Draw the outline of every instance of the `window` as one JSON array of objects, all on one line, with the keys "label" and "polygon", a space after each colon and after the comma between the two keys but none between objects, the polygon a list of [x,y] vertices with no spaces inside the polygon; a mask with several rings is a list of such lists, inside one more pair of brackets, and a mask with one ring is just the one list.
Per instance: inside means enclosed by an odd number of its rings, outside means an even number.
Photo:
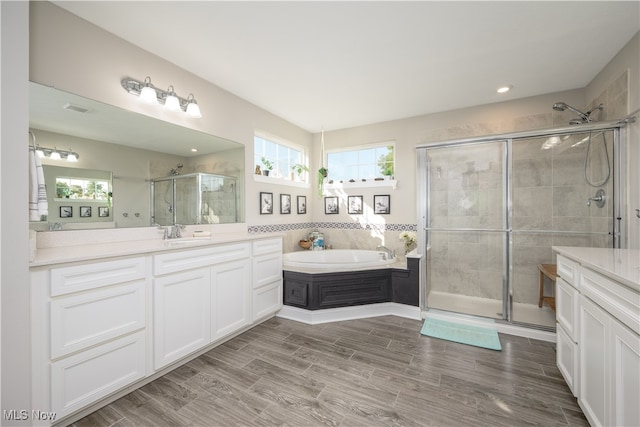
[{"label": "window", "polygon": [[292,144],[274,137],[266,136],[257,133],[254,137],[254,165],[259,166],[264,175],[265,169],[269,171],[268,176],[271,178],[277,178],[286,180],[307,181],[307,168],[303,149]]},{"label": "window", "polygon": [[77,200],[107,200],[109,191],[109,182],[105,180],[99,180],[78,178],[56,177],[56,198],[72,199]]},{"label": "window", "polygon": [[327,159],[328,179],[336,181],[363,180],[370,180],[394,176],[394,155],[395,143],[378,144],[366,146],[362,146],[356,149],[344,150],[332,150],[327,152]]}]

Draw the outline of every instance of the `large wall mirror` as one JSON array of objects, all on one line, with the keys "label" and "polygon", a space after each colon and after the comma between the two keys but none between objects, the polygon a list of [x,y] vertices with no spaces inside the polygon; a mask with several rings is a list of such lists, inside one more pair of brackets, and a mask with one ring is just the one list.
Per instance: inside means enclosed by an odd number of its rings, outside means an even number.
[{"label": "large wall mirror", "polygon": [[[45,157],[41,158],[46,177],[49,212],[47,221],[31,222],[29,227],[39,231],[50,230],[54,225],[56,229],[76,229],[150,226],[154,220],[152,216],[152,182],[163,178],[194,174],[211,174],[232,178],[235,185],[224,187],[234,194],[225,194],[225,207],[207,203],[207,216],[200,215],[193,206],[183,208],[195,212],[192,219],[182,218],[180,223],[193,224],[201,222],[205,218],[223,218],[223,222],[244,222],[244,145],[55,89],[30,82],[30,129],[33,135],[31,142],[44,149]],[[52,159],[50,150],[64,151],[62,159]],[[236,212],[229,216],[229,198],[235,199]],[[77,154],[77,161],[69,162],[64,154],[70,152]],[[110,187],[106,195],[104,186]]]}]

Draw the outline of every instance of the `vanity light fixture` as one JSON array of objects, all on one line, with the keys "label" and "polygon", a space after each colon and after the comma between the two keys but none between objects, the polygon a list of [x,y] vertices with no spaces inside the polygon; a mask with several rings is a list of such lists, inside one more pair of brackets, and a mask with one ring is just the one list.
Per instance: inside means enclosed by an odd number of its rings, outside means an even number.
[{"label": "vanity light fixture", "polygon": [[77,162],[79,157],[79,153],[69,150],[62,150],[55,148],[50,148],[40,147],[39,144],[36,148],[36,152],[39,157],[48,157],[53,160],[60,160],[64,159],[68,162]]},{"label": "vanity light fixture", "polygon": [[131,94],[146,102],[155,103],[162,105],[167,109],[173,111],[182,111],[191,117],[198,118],[202,117],[199,107],[193,95],[191,93],[187,99],[181,97],[176,94],[172,85],[168,87],[167,92],[155,87],[151,84],[151,80],[148,75],[143,82],[130,78],[125,78],[121,80],[121,84],[124,89]]}]

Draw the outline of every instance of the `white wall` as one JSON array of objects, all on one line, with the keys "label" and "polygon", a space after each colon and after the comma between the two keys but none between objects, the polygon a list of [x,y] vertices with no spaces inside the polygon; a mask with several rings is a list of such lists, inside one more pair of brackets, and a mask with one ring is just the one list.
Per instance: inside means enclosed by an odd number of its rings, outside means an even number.
[{"label": "white wall", "polygon": [[[0,120],[0,251],[0,276],[2,328],[1,333],[1,410],[12,409],[19,410],[30,409],[30,352],[28,271],[27,158],[28,136],[28,3],[1,1],[0,5],[1,15],[1,72],[0,87],[1,97]],[[0,424],[9,425],[13,424],[2,419]]]}]

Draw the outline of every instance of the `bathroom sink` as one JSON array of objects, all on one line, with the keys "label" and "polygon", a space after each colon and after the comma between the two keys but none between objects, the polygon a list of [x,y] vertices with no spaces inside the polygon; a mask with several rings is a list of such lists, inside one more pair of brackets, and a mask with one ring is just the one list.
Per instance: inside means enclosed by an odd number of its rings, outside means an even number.
[{"label": "bathroom sink", "polygon": [[182,238],[172,239],[165,241],[165,245],[171,247],[179,247],[208,242],[212,241],[211,237],[197,237],[193,238]]}]

